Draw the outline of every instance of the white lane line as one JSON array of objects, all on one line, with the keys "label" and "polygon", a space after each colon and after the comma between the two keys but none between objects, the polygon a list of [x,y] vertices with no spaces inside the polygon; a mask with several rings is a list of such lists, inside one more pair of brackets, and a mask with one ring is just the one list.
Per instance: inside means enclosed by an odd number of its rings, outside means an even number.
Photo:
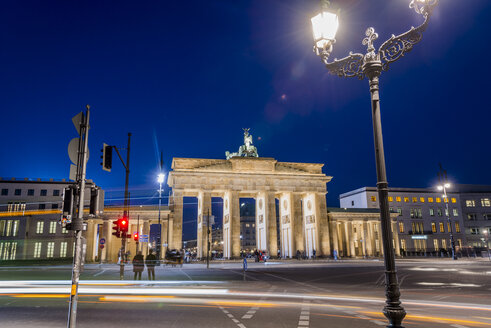
[{"label": "white lane line", "polygon": [[310,301],[304,299],[304,300],[303,304],[301,308],[301,312],[299,317],[299,321],[297,326],[300,327],[305,328],[309,327],[310,317]]},{"label": "white lane line", "polygon": [[380,326],[385,326],[386,324],[386,323],[376,320],[374,320],[370,321]]},{"label": "white lane line", "polygon": [[189,280],[193,281],[193,278],[192,280],[191,276],[189,276],[186,272],[181,269],[183,268],[179,268],[180,272],[187,276],[189,279]]},{"label": "white lane line", "polygon": [[222,312],[228,316],[228,318],[229,318],[240,328],[246,328],[246,326],[239,321],[239,320],[235,318],[233,314],[232,314],[224,308],[222,306],[218,306],[218,308],[222,310]]},{"label": "white lane line", "polygon": [[105,272],[106,270],[107,269],[103,269],[102,271],[97,273],[93,275],[94,277],[99,275]]},{"label": "white lane line", "polygon": [[[255,306],[249,309],[246,314],[245,314],[240,318],[245,319],[251,319],[259,309],[259,307]],[[259,301],[260,302],[264,301],[267,297],[266,296],[262,296]],[[273,286],[269,288],[268,292],[271,292],[276,288]]]},{"label": "white lane line", "polygon": [[452,324],[449,326],[456,328],[469,328],[469,327],[457,324]]}]

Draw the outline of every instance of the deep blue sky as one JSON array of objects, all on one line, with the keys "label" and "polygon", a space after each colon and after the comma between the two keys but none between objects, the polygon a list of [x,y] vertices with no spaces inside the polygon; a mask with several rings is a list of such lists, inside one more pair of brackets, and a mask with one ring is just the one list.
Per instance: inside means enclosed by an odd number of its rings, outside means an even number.
[{"label": "deep blue sky", "polygon": [[[130,185],[133,195],[154,195],[158,158],[156,150],[163,150],[166,170],[170,169],[171,157],[223,158],[226,150],[235,151],[242,143],[242,128],[249,126],[260,155],[283,161],[325,163],[324,173],[335,177],[329,184],[328,205],[339,206],[338,194],[363,186],[374,186],[376,182],[368,82],[330,76],[312,50],[310,18],[319,7],[317,0],[195,1],[18,1],[4,2],[0,14],[0,84],[2,123],[0,131],[0,177],[67,178],[70,164],[66,150],[69,141],[76,135],[70,119],[88,104],[92,106],[89,142],[91,153],[87,176],[108,191],[106,198],[114,198],[124,185],[124,170],[115,157],[113,173],[106,173],[100,169],[99,151],[103,143],[125,146],[128,132],[133,132]],[[460,1],[442,1],[436,9],[422,42],[381,76],[381,105],[389,183],[393,187],[425,187],[434,184],[439,161],[446,167],[452,180],[458,183],[491,184],[491,150],[490,64],[491,1],[485,0]],[[408,8],[409,0],[333,1],[333,6],[341,7],[341,23],[332,57],[342,58],[351,50],[362,53],[366,49],[361,43],[366,28],[373,25],[379,34],[378,46],[393,33],[398,34],[421,22],[421,17]]]}]

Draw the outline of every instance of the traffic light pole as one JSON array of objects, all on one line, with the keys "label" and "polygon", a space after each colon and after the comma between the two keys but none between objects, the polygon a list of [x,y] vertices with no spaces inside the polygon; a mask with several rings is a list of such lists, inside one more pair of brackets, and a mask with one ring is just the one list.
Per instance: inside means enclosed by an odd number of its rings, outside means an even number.
[{"label": "traffic light pole", "polygon": [[210,233],[210,211],[208,208],[207,223],[207,244],[206,253],[207,251],[206,257],[207,269],[209,269],[209,263],[210,245],[209,235]]},{"label": "traffic light pole", "polygon": [[70,292],[70,298],[67,328],[76,328],[76,321],[78,298],[78,287],[80,274],[82,263],[82,251],[83,247],[82,242],[84,199],[87,157],[89,121],[90,115],[89,105],[88,104],[86,114],[80,125],[80,137],[76,180],[79,185],[78,196],[78,209],[76,217],[72,221],[72,225],[76,238],[75,243],[74,262],[72,272],[72,280]]},{"label": "traffic light pole", "polygon": [[[124,210],[123,217],[129,219],[128,217],[129,213],[128,190],[130,167],[130,149],[131,133],[128,133],[127,153],[127,157],[126,164],[123,160],[117,147],[113,146],[121,161],[126,170],[125,181],[124,204]],[[122,234],[121,251],[120,249],[121,254],[120,269],[120,280],[124,280],[124,262],[126,250],[125,251],[126,244],[127,232]]]}]

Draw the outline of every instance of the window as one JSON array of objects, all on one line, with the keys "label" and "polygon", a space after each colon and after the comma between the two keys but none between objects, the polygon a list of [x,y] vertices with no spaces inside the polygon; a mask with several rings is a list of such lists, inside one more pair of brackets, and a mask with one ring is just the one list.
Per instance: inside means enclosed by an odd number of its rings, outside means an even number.
[{"label": "window", "polygon": [[55,204],[53,203],[51,207],[53,208],[51,209],[57,209],[59,205],[57,203]]},{"label": "window", "polygon": [[458,247],[462,247],[462,240],[460,239],[457,240]]},{"label": "window", "polygon": [[471,213],[467,214],[468,221],[469,220],[477,220],[477,215],[474,213]]},{"label": "window", "polygon": [[451,202],[454,203],[458,202],[457,201],[456,198],[452,197],[454,198],[451,198]]},{"label": "window", "polygon": [[53,190],[53,196],[60,196],[60,190],[55,190],[57,189]]},{"label": "window", "polygon": [[419,222],[419,230],[422,234],[424,231],[424,227],[422,222]]},{"label": "window", "polygon": [[68,233],[68,229],[67,231],[66,227],[62,227],[62,229],[61,233],[63,234],[67,234]]},{"label": "window", "polygon": [[33,257],[36,258],[40,258],[41,253],[41,249],[42,243],[40,242],[36,242],[35,245],[34,249],[34,253]]},{"label": "window", "polygon": [[420,197],[420,202],[424,203],[425,202],[425,198],[424,197]]},{"label": "window", "polygon": [[7,196],[8,194],[8,189],[2,189],[1,192],[2,197],[3,196]]},{"label": "window", "polygon": [[484,219],[487,220],[491,220],[491,214],[483,214]]},{"label": "window", "polygon": [[351,201],[351,205],[354,206],[354,201]]},{"label": "window", "polygon": [[12,220],[8,220],[6,226],[5,236],[10,236],[11,234]]},{"label": "window", "polygon": [[442,210],[443,209],[439,208],[437,210],[437,215],[441,217],[442,215]]},{"label": "window", "polygon": [[445,216],[447,216],[448,218],[449,214],[449,210],[447,209],[445,209]]},{"label": "window", "polygon": [[417,216],[418,218],[422,218],[422,210],[423,209],[419,208],[417,210]]},{"label": "window", "polygon": [[27,194],[29,196],[34,196],[34,189],[28,189]]},{"label": "window", "polygon": [[46,208],[46,204],[39,204],[39,208],[40,210],[44,210]]},{"label": "window", "polygon": [[455,222],[455,229],[456,233],[460,233],[461,232],[460,227],[460,226],[459,222]]},{"label": "window", "polygon": [[393,202],[393,197],[392,196],[388,196],[388,200],[389,202]]},{"label": "window", "polygon": [[481,198],[481,203],[482,207],[491,207],[491,200],[488,198],[483,198],[482,200]]},{"label": "window", "polygon": [[56,243],[52,242],[48,242],[47,247],[47,257],[49,258],[53,258],[54,256],[54,244]]},{"label": "window", "polygon": [[417,202],[417,197],[412,197],[412,202],[415,203]]},{"label": "window", "polygon": [[67,242],[61,242],[60,245],[60,257],[66,257],[67,249]]},{"label": "window", "polygon": [[403,239],[400,240],[401,244],[401,248],[404,250],[406,250],[406,241]]},{"label": "window", "polygon": [[444,239],[443,238],[441,242],[442,244],[442,248],[445,249],[447,248],[446,244],[446,240]]},{"label": "window", "polygon": [[437,231],[436,227],[436,223],[434,222],[431,223],[432,231],[434,233],[438,232]]},{"label": "window", "polygon": [[458,209],[454,208],[453,211],[453,216],[456,217],[458,216]]},{"label": "window", "polygon": [[55,221],[51,221],[50,224],[49,229],[49,233],[51,234],[55,234],[56,232],[56,228],[57,222]]},{"label": "window", "polygon": [[18,236],[18,233],[20,220],[14,220],[12,226],[12,234],[10,234],[14,237]]},{"label": "window", "polygon": [[401,202],[401,197],[399,196],[397,196],[396,199],[397,202]]},{"label": "window", "polygon": [[399,222],[399,231],[400,233],[404,233],[404,226],[403,222]]},{"label": "window", "polygon": [[434,244],[434,249],[437,250],[439,249],[439,244],[437,239],[435,239],[433,240]]},{"label": "window", "polygon": [[437,197],[436,200],[437,203],[441,203],[441,198]]},{"label": "window", "polygon": [[447,231],[450,232],[451,231],[451,227],[450,222],[447,222]]},{"label": "window", "polygon": [[375,202],[376,200],[376,196],[372,196],[370,197],[372,202]]},{"label": "window", "polygon": [[414,213],[414,209],[410,209],[410,217],[413,218],[415,217]]},{"label": "window", "polygon": [[4,220],[0,220],[0,236],[4,236],[5,225],[6,221]]},{"label": "window", "polygon": [[20,196],[21,194],[21,189],[15,189],[14,194],[16,196]]},{"label": "window", "polygon": [[443,222],[440,222],[439,225],[439,230],[441,233],[444,232],[444,226]]},{"label": "window", "polygon": [[429,203],[433,203],[434,199],[432,197],[428,197],[428,201]]},{"label": "window", "polygon": [[445,196],[443,197],[444,203],[448,203],[448,197]]},{"label": "window", "polygon": [[45,189],[41,189],[40,194],[40,196],[47,196],[47,190]]},{"label": "window", "polygon": [[[399,216],[403,216],[402,212],[402,208],[397,208],[397,212],[399,213]],[[491,216],[490,217],[491,219]]]},{"label": "window", "polygon": [[430,216],[434,216],[434,209],[432,208],[430,208],[429,211]]},{"label": "window", "polygon": [[404,197],[404,202],[409,202],[409,198],[408,197]]},{"label": "window", "polygon": [[415,222],[412,222],[411,224],[412,230],[413,235],[415,232],[416,234],[416,227]]},{"label": "window", "polygon": [[38,221],[36,227],[36,233],[38,234],[42,234],[44,230],[44,222],[42,221]]},{"label": "window", "polygon": [[466,200],[466,207],[475,207],[475,201],[473,200]]}]

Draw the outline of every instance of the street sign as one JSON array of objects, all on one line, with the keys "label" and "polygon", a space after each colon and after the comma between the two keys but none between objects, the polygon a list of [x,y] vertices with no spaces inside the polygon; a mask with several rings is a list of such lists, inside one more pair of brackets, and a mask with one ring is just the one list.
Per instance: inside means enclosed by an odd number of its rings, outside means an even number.
[{"label": "street sign", "polygon": [[147,238],[141,237],[139,239],[140,242],[148,242],[148,236]]},{"label": "street sign", "polygon": [[100,246],[100,249],[103,249],[104,247],[104,245],[102,243]]},{"label": "street sign", "polygon": [[99,245],[104,245],[105,243],[105,238],[101,238],[99,242],[101,244]]},{"label": "street sign", "polygon": [[80,112],[72,118],[72,121],[78,134],[80,135],[80,126],[81,124],[84,120],[84,113],[82,112]]}]

